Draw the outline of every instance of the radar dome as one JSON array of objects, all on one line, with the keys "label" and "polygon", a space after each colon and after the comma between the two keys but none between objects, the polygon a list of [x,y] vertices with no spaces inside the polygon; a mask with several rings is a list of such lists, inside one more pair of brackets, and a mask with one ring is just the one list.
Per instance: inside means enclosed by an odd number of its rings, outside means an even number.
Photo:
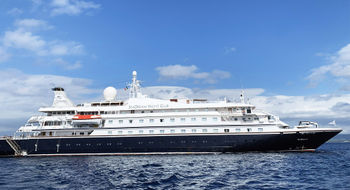
[{"label": "radar dome", "polygon": [[104,89],[104,97],[106,101],[111,101],[115,100],[117,94],[117,90],[113,87],[108,87]]}]

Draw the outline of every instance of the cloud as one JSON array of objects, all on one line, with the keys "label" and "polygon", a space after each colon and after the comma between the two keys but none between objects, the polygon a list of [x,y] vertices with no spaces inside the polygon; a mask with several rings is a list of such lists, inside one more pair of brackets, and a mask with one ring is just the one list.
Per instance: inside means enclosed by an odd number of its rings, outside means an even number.
[{"label": "cloud", "polygon": [[234,47],[225,47],[225,54],[229,54],[235,52],[236,50],[236,48]]},{"label": "cloud", "polygon": [[35,115],[38,108],[42,106],[47,106],[51,105],[53,96],[51,89],[55,86],[60,86],[65,88],[68,92],[68,96],[74,100],[79,100],[86,98],[90,95],[100,91],[101,90],[90,89],[88,86],[93,82],[88,79],[76,78],[54,75],[33,75],[27,74],[15,69],[8,69],[6,70],[0,70],[0,90],[0,119],[5,118],[7,119],[29,117],[33,114]]},{"label": "cloud", "polygon": [[7,53],[15,50],[17,55],[21,55],[23,50],[33,52],[36,56],[48,58],[49,60],[45,62],[60,62],[65,64],[57,64],[62,65],[65,69],[70,70],[81,68],[82,66],[81,62],[77,61],[73,64],[69,64],[64,61],[60,61],[62,56],[71,56],[80,55],[84,54],[84,47],[81,43],[73,41],[68,41],[54,40],[50,41],[46,40],[40,35],[37,34],[36,31],[52,29],[54,27],[50,25],[45,21],[36,19],[23,19],[19,20],[16,20],[14,24],[16,28],[12,30],[5,31],[4,35],[0,41],[3,44],[0,44],[0,62],[3,62],[9,59],[11,53]]},{"label": "cloud", "polygon": [[53,59],[52,64],[60,65],[58,66],[60,66],[67,70],[73,70],[78,69],[82,67],[82,65],[80,61],[76,61],[76,62],[72,64],[66,61],[61,58],[58,58],[54,60]]},{"label": "cloud", "polygon": [[13,16],[17,16],[22,14],[23,12],[21,9],[17,8],[12,8],[11,10],[7,11],[7,14]]},{"label": "cloud", "polygon": [[90,1],[74,0],[53,0],[51,3],[52,10],[51,13],[52,16],[62,15],[66,14],[67,15],[78,15],[82,13],[83,11],[91,9],[96,9],[100,8],[100,5]]},{"label": "cloud", "polygon": [[7,61],[11,56],[5,49],[6,48],[0,47],[0,63],[3,62]]},{"label": "cloud", "polygon": [[34,52],[38,55],[44,55],[45,53],[45,47],[47,43],[47,42],[43,40],[40,36],[32,34],[31,32],[20,29],[18,29],[14,31],[6,31],[4,36],[3,39],[4,46],[9,47],[29,50]]},{"label": "cloud", "polygon": [[38,30],[38,29],[42,30],[46,30],[51,29],[54,27],[50,25],[45,21],[44,20],[32,19],[22,19],[20,20],[16,20],[14,24],[16,26],[19,28],[30,30],[30,29],[34,29]]},{"label": "cloud", "polygon": [[211,72],[198,72],[198,70],[197,66],[193,65],[188,66],[180,65],[176,64],[178,65],[170,65],[158,67],[156,69],[160,75],[160,79],[173,79],[177,80],[190,79],[188,78],[199,80],[205,83],[209,83],[212,84],[217,83],[218,79],[223,79],[230,78],[231,74],[229,72],[225,71],[218,70],[214,70]]},{"label": "cloud", "polygon": [[330,64],[321,66],[322,67],[314,68],[311,72],[311,73],[307,78],[310,82],[311,87],[312,86],[316,86],[328,75],[332,77],[334,77],[338,79],[344,79],[349,80],[350,78],[350,44],[347,44],[347,45],[339,50],[336,54],[331,56],[327,56],[331,63]]}]

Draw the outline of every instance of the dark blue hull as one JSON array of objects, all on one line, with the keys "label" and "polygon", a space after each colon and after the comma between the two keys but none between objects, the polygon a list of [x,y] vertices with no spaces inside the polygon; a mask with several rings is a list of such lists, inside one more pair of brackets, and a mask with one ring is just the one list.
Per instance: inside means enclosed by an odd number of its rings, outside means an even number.
[{"label": "dark blue hull", "polygon": [[[221,134],[181,135],[134,136],[122,137],[118,136],[98,137],[61,137],[63,138],[53,137],[15,140],[22,151],[26,152],[29,156],[33,155],[66,155],[117,154],[168,153],[196,153],[219,152],[233,152],[256,151],[297,151],[314,150],[331,138],[338,134],[341,131],[324,131],[301,133],[296,132],[292,133],[275,133],[227,134]],[[14,152],[5,140],[0,140],[0,155],[14,155]]]}]

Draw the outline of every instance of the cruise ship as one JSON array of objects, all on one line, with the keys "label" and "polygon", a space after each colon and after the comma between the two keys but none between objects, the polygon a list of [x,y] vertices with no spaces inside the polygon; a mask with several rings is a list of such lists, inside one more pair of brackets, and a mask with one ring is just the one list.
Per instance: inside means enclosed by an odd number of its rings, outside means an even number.
[{"label": "cruise ship", "polygon": [[291,127],[282,121],[276,116],[257,109],[252,105],[246,102],[242,93],[238,102],[224,100],[216,101],[208,101],[204,99],[157,99],[148,97],[141,92],[140,82],[137,78],[137,73],[133,70],[132,81],[128,86],[129,98],[122,100],[117,96],[117,90],[113,87],[108,87],[103,91],[104,97],[103,101],[74,105],[67,95],[62,87],[53,87],[54,99],[51,107],[40,107],[38,116],[33,116],[10,137],[0,137],[0,156],[48,156],[81,155],[119,155],[160,154],[192,154],[223,153],[253,151],[314,151],[322,144],[342,131],[338,128],[320,128],[316,122],[302,121],[297,126]]}]

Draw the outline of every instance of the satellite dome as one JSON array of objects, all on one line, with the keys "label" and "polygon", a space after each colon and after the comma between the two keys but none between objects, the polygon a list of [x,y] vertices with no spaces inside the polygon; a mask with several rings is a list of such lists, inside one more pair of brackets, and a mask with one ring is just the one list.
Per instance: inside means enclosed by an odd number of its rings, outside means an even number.
[{"label": "satellite dome", "polygon": [[103,93],[104,95],[105,100],[107,101],[111,101],[115,100],[117,94],[117,90],[113,87],[108,87],[106,88],[105,88]]}]

